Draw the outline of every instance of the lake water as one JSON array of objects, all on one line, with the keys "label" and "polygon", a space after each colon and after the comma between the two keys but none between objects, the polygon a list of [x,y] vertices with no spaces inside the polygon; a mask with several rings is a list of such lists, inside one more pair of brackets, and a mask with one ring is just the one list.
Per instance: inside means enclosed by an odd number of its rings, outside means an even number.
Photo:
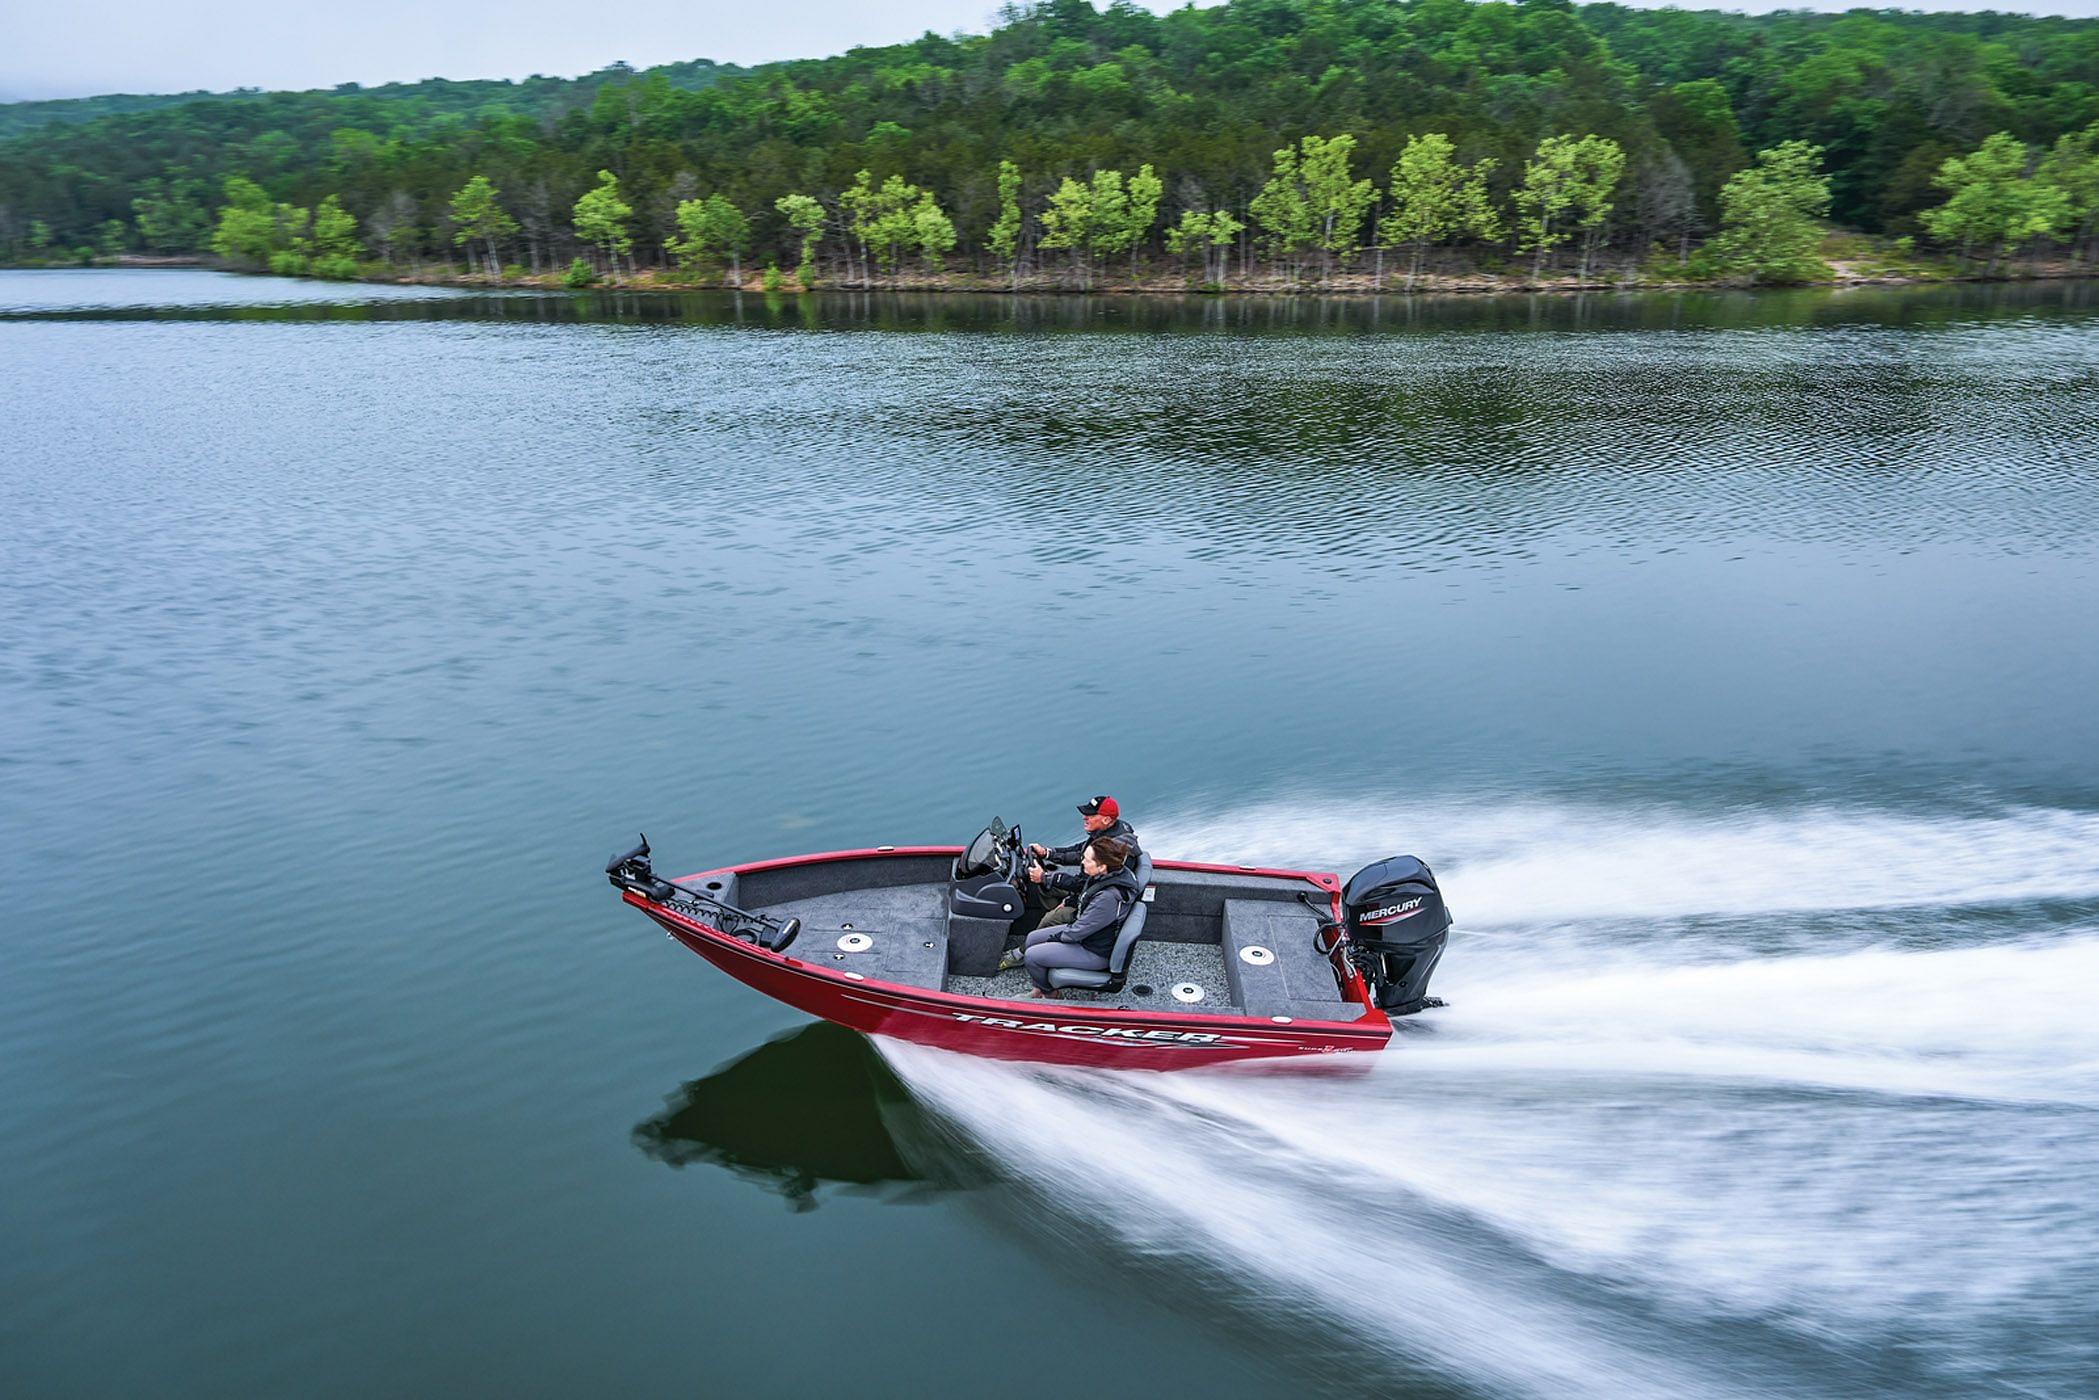
[{"label": "lake water", "polygon": [[[10,1394],[1280,1395],[2092,1394],[2099,1376],[2099,293],[2095,285],[1560,300],[1321,302],[467,295],[164,271],[0,273],[0,1382]],[[617,904],[598,867],[644,829],[671,870],[857,844],[960,840],[995,813],[1061,839],[1093,792],[1113,791],[1158,853],[1336,868],[1404,850],[1435,864],[1459,922],[1435,989],[1447,998],[1360,1079],[1040,1073],[867,1044],[731,984]]]}]

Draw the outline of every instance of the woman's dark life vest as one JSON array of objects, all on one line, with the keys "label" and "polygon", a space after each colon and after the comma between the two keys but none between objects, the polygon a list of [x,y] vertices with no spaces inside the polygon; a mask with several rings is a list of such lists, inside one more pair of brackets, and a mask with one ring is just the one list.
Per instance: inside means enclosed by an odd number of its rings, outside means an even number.
[{"label": "woman's dark life vest", "polygon": [[1079,918],[1083,918],[1088,904],[1096,899],[1105,891],[1114,890],[1122,896],[1120,915],[1111,923],[1080,940],[1080,945],[1102,957],[1111,957],[1121,925],[1142,895],[1135,871],[1127,866],[1122,869],[1087,879],[1079,894],[1077,907]]}]

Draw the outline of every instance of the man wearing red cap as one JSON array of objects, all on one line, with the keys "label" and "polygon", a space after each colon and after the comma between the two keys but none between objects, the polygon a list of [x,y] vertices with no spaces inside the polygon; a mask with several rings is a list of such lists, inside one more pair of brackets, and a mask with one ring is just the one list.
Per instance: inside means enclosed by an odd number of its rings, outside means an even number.
[{"label": "man wearing red cap", "polygon": [[[1112,796],[1098,795],[1077,807],[1083,819],[1084,833],[1077,841],[1067,846],[1048,848],[1038,843],[1030,846],[1031,853],[1053,864],[1068,867],[1078,866],[1089,843],[1097,838],[1105,837],[1119,840],[1129,848],[1129,860],[1133,867],[1140,846],[1135,832],[1120,816],[1119,804]],[[1067,899],[1045,914],[1039,922],[1038,927],[1068,924],[1076,917],[1076,907]]]}]

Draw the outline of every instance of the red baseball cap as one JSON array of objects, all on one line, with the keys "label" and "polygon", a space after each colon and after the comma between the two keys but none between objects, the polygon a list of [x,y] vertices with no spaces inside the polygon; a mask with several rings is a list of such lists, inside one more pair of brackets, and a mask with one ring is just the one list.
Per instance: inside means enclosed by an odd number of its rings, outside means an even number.
[{"label": "red baseball cap", "polygon": [[1079,805],[1077,809],[1084,817],[1103,815],[1112,820],[1119,819],[1119,804],[1110,796],[1101,795],[1095,797],[1088,802]]}]

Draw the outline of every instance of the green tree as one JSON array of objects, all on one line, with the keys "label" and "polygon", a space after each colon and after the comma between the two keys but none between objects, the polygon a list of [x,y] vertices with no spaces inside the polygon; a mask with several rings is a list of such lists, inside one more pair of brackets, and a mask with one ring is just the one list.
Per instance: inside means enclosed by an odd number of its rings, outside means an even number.
[{"label": "green tree", "polygon": [[268,257],[268,266],[273,273],[289,276],[302,276],[311,272],[311,245],[306,233],[310,225],[310,210],[279,202],[275,209],[281,243],[280,247]]},{"label": "green tree", "polygon": [[572,217],[578,238],[586,244],[600,251],[616,282],[619,274],[619,259],[631,251],[632,241],[627,224],[633,213],[632,207],[622,199],[618,179],[610,170],[599,169],[597,185],[582,195],[575,204]]},{"label": "green tree", "polygon": [[826,221],[826,213],[822,204],[812,196],[797,193],[783,196],[775,201],[775,208],[799,240],[797,277],[805,289],[814,285],[814,254]]},{"label": "green tree", "polygon": [[1129,218],[1129,195],[1121,170],[1098,169],[1093,172],[1090,183],[1090,218],[1088,224],[1087,252],[1097,261],[1126,248]]},{"label": "green tree", "polygon": [[273,202],[262,188],[245,177],[231,176],[222,186],[228,203],[221,207],[210,248],[221,257],[287,275],[301,275],[309,270],[309,246],[306,237],[310,211],[284,202]]},{"label": "green tree", "polygon": [[937,273],[942,269],[945,255],[953,249],[957,241],[957,234],[951,219],[937,202],[931,192],[923,193],[911,211],[912,241],[929,270]]},{"label": "green tree", "polygon": [[1315,245],[1325,254],[1326,270],[1330,277],[1337,263],[1349,263],[1359,245],[1362,225],[1377,196],[1371,179],[1353,179],[1351,165],[1356,138],[1343,133],[1326,139],[1308,135],[1303,138],[1299,173],[1304,185],[1307,211],[1315,227]]},{"label": "green tree", "polygon": [[[849,239],[847,250],[848,275],[858,281],[872,280],[867,265],[869,254],[869,235],[875,228],[877,192],[870,169],[864,168],[857,172],[854,183],[839,194],[841,220]],[[857,267],[854,256],[855,248],[858,252]]]},{"label": "green tree", "polygon": [[211,224],[208,215],[191,192],[195,187],[187,181],[165,185],[157,179],[148,182],[144,193],[132,200],[131,207],[140,242],[150,251],[165,253],[184,252],[198,247],[208,240]]},{"label": "green tree", "polygon": [[1586,281],[1589,259],[1603,224],[1613,207],[1611,197],[1624,169],[1624,152],[1617,142],[1605,137],[1560,135],[1541,140],[1534,157],[1526,163],[1523,181],[1511,196],[1518,215],[1519,250],[1534,253],[1533,278],[1541,276],[1546,255],[1578,232],[1585,234],[1578,278]]},{"label": "green tree", "polygon": [[124,252],[128,239],[127,228],[121,220],[109,219],[98,226],[95,249],[100,257],[113,260]]},{"label": "green tree", "polygon": [[1455,161],[1455,148],[1447,134],[1432,132],[1410,138],[1392,169],[1388,196],[1390,208],[1377,227],[1380,245],[1405,246],[1411,253],[1406,286],[1412,289],[1427,247],[1460,237],[1490,240],[1502,237],[1501,224],[1488,192],[1486,181],[1498,162],[1488,157],[1468,167]]},{"label": "green tree", "polygon": [[1100,258],[1126,252],[1130,255],[1132,276],[1136,273],[1136,252],[1156,222],[1163,185],[1148,163],[1126,180],[1120,170],[1096,170],[1092,180],[1093,214],[1089,229],[1089,249]]},{"label": "green tree", "polygon": [[501,206],[497,189],[486,175],[476,174],[452,196],[449,207],[450,217],[455,227],[453,243],[467,248],[470,261],[477,242],[483,250],[483,264],[490,277],[500,273],[499,244],[518,231],[518,224]]},{"label": "green tree", "polygon": [[1177,224],[1167,230],[1165,237],[1167,251],[1174,256],[1199,255],[1203,260],[1204,282],[1213,286],[1224,281],[1224,261],[1233,242],[1245,225],[1228,212],[1186,210]]},{"label": "green tree", "polygon": [[1251,204],[1250,211],[1263,229],[1272,255],[1292,260],[1293,277],[1296,271],[1295,254],[1315,250],[1323,253],[1325,270],[1330,276],[1337,263],[1346,263],[1357,248],[1362,224],[1376,197],[1372,181],[1352,178],[1351,163],[1356,138],[1343,134],[1328,138],[1307,134],[1295,148],[1286,147],[1273,153],[1273,174]]},{"label": "green tree", "polygon": [[675,218],[681,236],[671,242],[670,250],[682,269],[695,276],[711,271],[718,275],[725,262],[729,265],[732,284],[741,285],[740,256],[749,239],[750,225],[748,218],[718,191],[700,199],[688,199],[676,205]]},{"label": "green tree", "polygon": [[1299,270],[1298,255],[1310,248],[1315,236],[1315,222],[1304,193],[1296,147],[1287,146],[1274,151],[1271,177],[1249,204],[1249,211],[1260,232],[1260,244],[1272,260],[1286,263],[1293,282]]},{"label": "green tree", "polygon": [[228,176],[223,185],[225,204],[221,206],[209,248],[220,257],[257,266],[267,266],[273,254],[289,246],[277,207],[260,186],[244,176]]},{"label": "green tree", "polygon": [[1191,254],[1203,256],[1204,281],[1208,281],[1210,217],[1208,211],[1184,210],[1179,222],[1167,228],[1164,237],[1164,245],[1168,255],[1184,259]]},{"label": "green tree", "polygon": [[1045,250],[1068,249],[1072,252],[1074,269],[1078,270],[1081,288],[1090,288],[1090,270],[1086,263],[1085,252],[1091,245],[1095,224],[1095,189],[1099,182],[1084,185],[1067,175],[1052,193],[1038,219],[1043,231],[1038,245]]},{"label": "green tree", "polygon": [[1991,266],[2032,240],[2052,233],[2067,223],[2071,215],[2069,197],[2060,186],[2029,174],[2030,149],[2008,133],[2000,132],[1987,137],[1976,151],[1965,157],[1951,157],[1942,164],[1932,183],[1949,194],[1946,203],[1919,215],[1926,229],[1942,241],[1958,243],[1965,259],[1977,244],[1989,248]]},{"label": "green tree", "polygon": [[1769,283],[1803,282],[1827,275],[1829,268],[1815,255],[1823,232],[1820,220],[1827,214],[1831,200],[1829,182],[1821,169],[1821,149],[1803,142],[1791,141],[1758,152],[1755,165],[1736,174],[1721,188],[1718,198],[1722,230],[1706,251],[1716,269]]},{"label": "green tree", "polygon": [[1136,272],[1136,249],[1159,219],[1159,194],[1164,187],[1148,165],[1125,180],[1122,170],[1097,170],[1087,190],[1087,217],[1085,221],[1085,249],[1096,258],[1110,258],[1123,251],[1131,256],[1131,275]]},{"label": "green tree", "polygon": [[2063,193],[2066,216],[2062,229],[2072,242],[2073,257],[2083,258],[2099,231],[2099,122],[2081,131],[2062,135],[2039,164],[2035,176]]},{"label": "green tree", "polygon": [[357,227],[357,219],[342,207],[339,196],[330,193],[314,210],[311,239],[311,270],[319,277],[354,278],[359,271]]},{"label": "green tree", "polygon": [[1023,215],[1020,207],[1021,173],[1018,166],[1010,160],[1001,159],[997,170],[998,216],[987,232],[986,246],[996,259],[1006,267],[1014,289],[1018,289],[1018,247],[1023,228]]},{"label": "green tree", "polygon": [[879,186],[873,185],[871,172],[864,169],[857,174],[854,186],[840,194],[840,203],[849,216],[849,227],[864,249],[870,250],[882,270],[893,275],[906,249],[916,249],[929,266],[937,270],[944,254],[955,245],[954,225],[929,191],[906,181],[899,175],[892,174]]}]

